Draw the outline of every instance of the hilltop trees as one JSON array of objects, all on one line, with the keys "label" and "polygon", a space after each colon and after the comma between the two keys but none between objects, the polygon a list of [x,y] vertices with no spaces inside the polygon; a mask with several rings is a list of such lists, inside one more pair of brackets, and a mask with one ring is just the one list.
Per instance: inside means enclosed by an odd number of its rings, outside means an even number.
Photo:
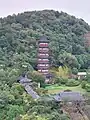
[{"label": "hilltop trees", "polygon": [[[51,66],[55,66],[59,68],[57,72],[59,76],[63,75],[63,74],[67,76],[68,72],[68,71],[72,69],[72,71],[75,75],[80,69],[85,69],[89,68],[90,64],[90,52],[89,48],[85,48],[84,44],[85,40],[83,36],[86,32],[90,31],[90,27],[84,20],[75,18],[74,16],[71,16],[66,13],[50,10],[44,10],[42,11],[37,11],[27,12],[16,15],[8,16],[4,18],[0,18],[0,94],[0,120],[34,120],[69,120],[68,116],[64,114],[60,111],[61,106],[56,105],[55,102],[51,101],[51,103],[44,100],[43,101],[43,102],[34,100],[27,94],[26,93],[23,87],[18,83],[16,83],[18,78],[21,74],[21,73],[26,72],[28,73],[28,77],[32,79],[35,82],[40,82],[42,87],[44,84],[44,77],[36,72],[34,72],[34,69],[38,69],[36,68],[37,62],[37,41],[42,35],[46,35],[50,42],[49,46],[50,48],[50,64]],[[63,84],[65,84],[67,79],[63,79],[57,78],[57,83],[59,82]],[[87,92],[88,90],[89,92],[90,86],[85,84],[87,88]],[[72,84],[76,85],[79,83],[73,83],[73,81],[69,81],[68,84],[72,82]],[[62,69],[66,70],[63,73]],[[62,66],[63,68],[60,67]]]},{"label": "hilltop trees", "polygon": [[[84,41],[85,41],[83,37],[84,33],[85,33],[90,30],[90,26],[81,19],[78,19],[73,16],[71,16],[66,13],[62,12],[60,13],[56,11],[50,10],[52,11],[46,10],[42,10],[44,11],[39,11],[27,12],[16,15],[5,17],[7,18],[0,19],[0,64],[3,64],[7,66],[12,66],[17,65],[17,66],[24,62],[26,62],[30,64],[35,68],[36,62],[36,57],[37,49],[36,42],[39,37],[44,34],[49,38],[50,42],[51,61],[52,65],[57,64],[55,65],[60,65],[60,56],[64,57],[63,51],[69,55],[70,60],[71,58],[78,62],[76,64],[80,63],[79,64],[79,68],[83,69],[88,67],[89,65],[89,61],[88,57],[89,51],[88,52],[84,45]],[[71,63],[67,63],[68,65],[69,66],[78,68],[78,66],[77,64],[76,67],[74,62],[71,66]],[[86,56],[86,60],[83,58],[82,60],[82,56]],[[62,60],[63,64],[65,61],[63,60]],[[70,59],[70,55],[71,53],[71,57]],[[68,60],[66,61],[67,62],[68,62]]]}]

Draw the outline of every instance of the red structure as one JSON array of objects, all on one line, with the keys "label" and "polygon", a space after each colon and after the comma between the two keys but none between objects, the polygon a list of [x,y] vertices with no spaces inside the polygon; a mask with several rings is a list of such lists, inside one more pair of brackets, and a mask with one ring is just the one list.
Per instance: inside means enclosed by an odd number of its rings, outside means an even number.
[{"label": "red structure", "polygon": [[85,45],[86,47],[90,47],[90,32],[89,32],[84,35],[85,39]]},{"label": "red structure", "polygon": [[45,36],[43,36],[39,39],[41,40],[38,40],[38,53],[37,58],[38,56],[37,63],[38,61],[37,69],[38,67],[38,72],[43,73],[41,74],[45,75],[46,79],[49,73],[49,42]]}]

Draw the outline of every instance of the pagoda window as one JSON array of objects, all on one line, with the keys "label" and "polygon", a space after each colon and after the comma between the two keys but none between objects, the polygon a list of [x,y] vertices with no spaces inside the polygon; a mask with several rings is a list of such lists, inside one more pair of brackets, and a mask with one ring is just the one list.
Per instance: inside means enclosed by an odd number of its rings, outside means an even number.
[{"label": "pagoda window", "polygon": [[46,46],[47,48],[48,44],[49,43],[41,43],[39,44],[41,47],[45,47]]},{"label": "pagoda window", "polygon": [[38,59],[38,61],[45,62],[50,61],[47,59]]},{"label": "pagoda window", "polygon": [[43,50],[50,50],[47,48],[43,48]]},{"label": "pagoda window", "polygon": [[48,70],[42,70],[42,72],[48,72]]},{"label": "pagoda window", "polygon": [[42,66],[41,67],[46,65],[44,64],[38,64],[38,66]]},{"label": "pagoda window", "polygon": [[47,54],[41,54],[40,52],[39,56],[50,56]]},{"label": "pagoda window", "polygon": [[50,61],[47,59],[42,59],[42,61]]}]

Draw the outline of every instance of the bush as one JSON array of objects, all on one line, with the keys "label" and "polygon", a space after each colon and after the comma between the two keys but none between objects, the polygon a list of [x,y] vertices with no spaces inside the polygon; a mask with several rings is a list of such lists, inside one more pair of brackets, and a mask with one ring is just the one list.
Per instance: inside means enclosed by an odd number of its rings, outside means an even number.
[{"label": "bush", "polygon": [[73,68],[72,71],[72,72],[75,76],[76,74],[77,76],[78,70],[77,68]]},{"label": "bush", "polygon": [[87,92],[90,92],[90,84],[86,84],[85,88]]},{"label": "bush", "polygon": [[80,82],[73,79],[69,79],[67,83],[65,84],[68,86],[72,86],[70,87],[74,86],[78,86],[80,83]]},{"label": "bush", "polygon": [[63,78],[61,80],[61,84],[66,84],[68,80],[69,79]]},{"label": "bush", "polygon": [[86,83],[86,81],[82,81],[81,86],[84,90],[85,89],[87,81]]},{"label": "bush", "polygon": [[48,90],[43,89],[45,88],[40,89],[42,88],[38,88],[37,90],[36,88],[36,92],[40,95],[44,95],[48,93]]},{"label": "bush", "polygon": [[41,74],[36,71],[32,71],[34,72],[29,72],[28,74],[28,78],[32,79],[33,82],[40,83],[41,87],[45,87],[45,77]]},{"label": "bush", "polygon": [[64,78],[58,77],[57,77],[55,81],[55,83],[57,83],[61,85],[62,84],[66,84],[66,83],[68,80]]},{"label": "bush", "polygon": [[11,90],[15,91],[15,90],[19,92],[19,94],[21,94],[22,95],[24,91],[24,87],[20,84],[18,83],[14,83],[12,87],[11,86]]},{"label": "bush", "polygon": [[90,81],[90,74],[87,73],[87,74],[86,78],[89,83]]}]

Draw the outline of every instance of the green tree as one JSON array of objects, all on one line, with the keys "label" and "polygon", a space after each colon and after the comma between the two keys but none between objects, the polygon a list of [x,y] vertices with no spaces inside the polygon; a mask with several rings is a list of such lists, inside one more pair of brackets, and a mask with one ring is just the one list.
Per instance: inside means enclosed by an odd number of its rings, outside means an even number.
[{"label": "green tree", "polygon": [[23,107],[21,106],[15,105],[11,105],[10,104],[9,109],[7,113],[7,117],[6,120],[10,120],[14,119],[21,114],[25,113],[24,112]]}]

